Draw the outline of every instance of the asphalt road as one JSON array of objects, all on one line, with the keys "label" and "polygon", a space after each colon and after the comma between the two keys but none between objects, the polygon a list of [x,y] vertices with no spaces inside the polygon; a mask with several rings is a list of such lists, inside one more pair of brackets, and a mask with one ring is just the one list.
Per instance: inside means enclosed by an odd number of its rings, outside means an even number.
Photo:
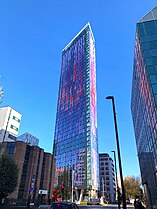
[{"label": "asphalt road", "polygon": [[[118,209],[118,206],[116,205],[108,205],[104,206],[79,206],[80,209]],[[46,209],[49,207],[45,205],[46,206],[40,206],[40,209]],[[134,207],[128,206],[127,205],[127,209],[134,209]],[[122,209],[122,207],[120,208]]]},{"label": "asphalt road", "polygon": [[[118,209],[118,206],[116,205],[108,205],[104,206],[79,206],[80,209]],[[131,207],[127,206],[127,209],[134,209],[134,207]],[[122,207],[120,208],[122,209]]]}]

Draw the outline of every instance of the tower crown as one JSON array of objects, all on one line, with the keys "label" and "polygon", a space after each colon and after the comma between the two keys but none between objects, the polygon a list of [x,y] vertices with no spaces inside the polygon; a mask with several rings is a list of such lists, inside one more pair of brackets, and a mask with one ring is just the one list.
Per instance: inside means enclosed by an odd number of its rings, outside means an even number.
[{"label": "tower crown", "polygon": [[143,22],[155,20],[157,20],[157,6],[155,7],[144,16],[138,23]]}]

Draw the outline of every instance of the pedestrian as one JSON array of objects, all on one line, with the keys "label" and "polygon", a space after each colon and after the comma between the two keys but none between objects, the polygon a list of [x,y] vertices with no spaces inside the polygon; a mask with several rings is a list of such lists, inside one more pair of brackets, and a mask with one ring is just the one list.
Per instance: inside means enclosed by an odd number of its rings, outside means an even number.
[{"label": "pedestrian", "polygon": [[138,209],[138,202],[135,197],[134,204],[134,208],[137,209]]},{"label": "pedestrian", "polygon": [[145,209],[145,207],[143,206],[141,201],[138,201],[138,209]]}]

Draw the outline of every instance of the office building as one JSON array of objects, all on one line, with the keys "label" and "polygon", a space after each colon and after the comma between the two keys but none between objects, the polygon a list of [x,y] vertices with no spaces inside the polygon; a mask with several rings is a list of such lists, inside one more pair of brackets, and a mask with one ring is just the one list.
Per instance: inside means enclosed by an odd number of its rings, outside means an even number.
[{"label": "office building", "polygon": [[115,203],[116,197],[116,190],[115,177],[115,173],[114,164],[112,158],[108,155],[110,154],[105,153],[101,153],[100,155],[99,153],[99,161],[100,179],[100,196],[104,198],[107,202],[111,203]]},{"label": "office building", "polygon": [[39,144],[39,139],[31,134],[27,132],[17,137],[17,141],[22,141],[29,144],[29,145],[34,146],[38,146]]},{"label": "office building", "polygon": [[147,208],[157,208],[157,7],[155,7],[138,22],[137,21],[136,34],[135,44],[134,59],[134,65],[132,87],[131,108],[134,128],[138,155],[140,168],[141,172],[142,182],[144,186],[147,202]]},{"label": "office building", "polygon": [[10,156],[15,160],[19,170],[18,175],[18,184],[15,191],[12,193],[7,197],[9,199],[10,203],[15,203],[19,205],[27,205],[28,198],[30,195],[30,201],[34,203],[43,204],[49,204],[52,197],[52,192],[53,188],[52,183],[52,164],[53,160],[52,159],[53,157],[51,153],[47,153],[41,148],[37,146],[31,146],[28,144],[22,141],[10,142],[6,141],[8,142],[1,142],[0,145],[0,155],[4,153]]},{"label": "office building", "polygon": [[17,138],[20,125],[22,115],[18,112],[12,108],[8,106],[4,107],[1,107],[0,110],[0,142],[7,141],[16,141],[16,137]]},{"label": "office building", "polygon": [[[97,126],[96,87],[96,73],[95,50],[95,42],[89,22],[72,40],[62,51],[62,55],[61,74],[60,79],[58,101],[55,130],[53,151],[55,167],[54,172],[55,177],[54,180],[54,184],[55,188],[60,187],[64,185],[65,190],[71,191],[72,181],[75,192],[74,195],[76,199],[87,196],[91,196],[95,197],[98,195],[99,183],[99,160],[98,149]],[[64,176],[66,176],[66,181],[64,177]]]}]

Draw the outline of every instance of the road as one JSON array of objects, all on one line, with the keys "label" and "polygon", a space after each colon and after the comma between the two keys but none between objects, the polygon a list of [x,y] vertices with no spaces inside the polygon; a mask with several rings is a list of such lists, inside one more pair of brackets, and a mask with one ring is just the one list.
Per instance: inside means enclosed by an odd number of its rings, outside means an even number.
[{"label": "road", "polygon": [[[116,205],[108,205],[104,206],[80,206],[80,209],[118,209],[118,206]],[[134,207],[127,206],[127,209],[134,209]],[[122,209],[122,207],[120,208]]]},{"label": "road", "polygon": [[[104,206],[79,206],[80,209],[118,209],[118,206],[116,205],[108,205]],[[40,209],[46,209],[49,207],[47,206],[40,206]],[[132,206],[127,206],[127,209],[134,209],[134,207]],[[122,209],[122,207],[120,208]]]}]

